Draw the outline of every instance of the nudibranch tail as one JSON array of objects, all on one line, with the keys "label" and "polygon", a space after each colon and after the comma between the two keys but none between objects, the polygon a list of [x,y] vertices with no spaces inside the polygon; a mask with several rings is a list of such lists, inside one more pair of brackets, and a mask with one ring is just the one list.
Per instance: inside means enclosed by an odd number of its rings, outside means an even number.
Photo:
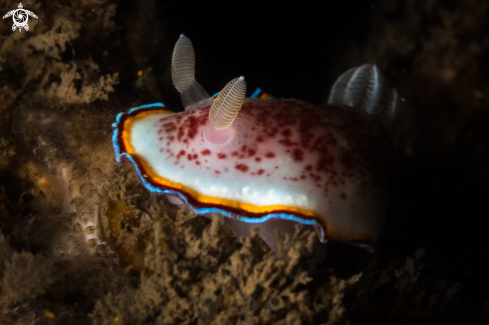
[{"label": "nudibranch tail", "polygon": [[189,38],[182,34],[176,44],[173,51],[172,58],[172,78],[174,86],[181,94],[183,104],[186,108],[191,105],[198,102],[210,98],[209,94],[204,89],[195,79],[195,56],[192,44]]},{"label": "nudibranch tail", "polygon": [[220,93],[210,109],[209,115],[209,119],[213,126],[218,130],[222,130],[227,128],[232,124],[239,112],[244,101],[246,90],[246,83],[244,77],[242,76],[231,80]]},{"label": "nudibranch tail", "polygon": [[328,101],[329,104],[343,104],[362,109],[369,114],[373,114],[375,109],[380,101],[382,96],[382,77],[376,65],[365,64],[361,66],[349,69],[339,77],[333,86]]}]

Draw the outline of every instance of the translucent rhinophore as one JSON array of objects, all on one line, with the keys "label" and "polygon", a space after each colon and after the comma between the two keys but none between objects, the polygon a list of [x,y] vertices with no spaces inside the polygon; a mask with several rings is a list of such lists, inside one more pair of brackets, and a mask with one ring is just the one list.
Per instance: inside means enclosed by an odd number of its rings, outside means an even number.
[{"label": "translucent rhinophore", "polygon": [[209,98],[209,95],[195,79],[195,58],[193,46],[189,38],[182,34],[176,44],[172,56],[172,78],[174,86],[181,94],[183,106],[186,107],[198,102]]}]

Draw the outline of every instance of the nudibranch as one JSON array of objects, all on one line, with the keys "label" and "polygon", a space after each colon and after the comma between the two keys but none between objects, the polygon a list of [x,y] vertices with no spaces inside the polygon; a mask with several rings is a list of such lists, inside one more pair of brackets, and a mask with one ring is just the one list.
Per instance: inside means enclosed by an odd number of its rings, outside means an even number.
[{"label": "nudibranch", "polygon": [[381,93],[381,79],[377,67],[369,64],[346,71],[334,85],[327,105],[320,106],[293,99],[275,99],[245,98],[246,86],[244,77],[233,79],[219,94],[215,100],[194,79],[195,60],[193,47],[189,39],[182,34],[175,46],[172,58],[172,77],[175,87],[181,94],[185,112],[173,113],[160,103],[141,106],[119,114],[113,126],[113,144],[117,161],[132,163],[141,181],[148,190],[167,195],[172,203],[184,205],[200,215],[215,213],[223,215],[230,228],[238,235],[247,235],[251,224],[260,224],[259,234],[272,249],[277,250],[273,232],[292,232],[296,223],[313,226],[321,242],[333,239],[372,249],[377,242],[385,218],[385,181],[391,145],[386,129],[369,114],[378,107]]}]

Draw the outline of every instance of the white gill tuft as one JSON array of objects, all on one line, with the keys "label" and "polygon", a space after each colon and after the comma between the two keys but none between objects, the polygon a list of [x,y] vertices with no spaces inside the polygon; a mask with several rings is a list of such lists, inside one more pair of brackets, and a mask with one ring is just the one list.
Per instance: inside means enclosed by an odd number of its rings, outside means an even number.
[{"label": "white gill tuft", "polygon": [[372,114],[382,98],[382,77],[376,65],[366,64],[361,66],[349,69],[339,77],[333,86],[327,103],[336,104],[343,104],[362,109],[368,113]]}]

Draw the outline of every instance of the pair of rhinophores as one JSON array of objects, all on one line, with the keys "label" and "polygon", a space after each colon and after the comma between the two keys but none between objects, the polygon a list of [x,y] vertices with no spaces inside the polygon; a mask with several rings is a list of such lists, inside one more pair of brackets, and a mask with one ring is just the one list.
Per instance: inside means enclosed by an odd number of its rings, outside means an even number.
[{"label": "pair of rhinophores", "polygon": [[176,89],[180,92],[185,111],[180,113],[169,111],[160,103],[141,106],[119,114],[113,126],[113,145],[118,162],[131,162],[143,184],[148,190],[166,195],[171,203],[186,207],[201,215],[221,214],[232,231],[240,236],[249,236],[252,225],[259,224],[259,235],[275,252],[277,248],[274,233],[275,228],[280,233],[293,233],[296,223],[314,227],[320,241],[324,243],[331,239],[343,241],[372,250],[377,242],[385,217],[385,181],[391,149],[390,138],[385,128],[371,114],[377,113],[394,114],[396,96],[383,96],[381,76],[376,66],[368,64],[345,71],[333,85],[327,105],[320,106],[293,99],[277,99],[245,98],[246,86],[244,77],[235,78],[213,99],[194,78],[195,60],[191,41],[182,34],[175,46],[172,58],[172,78]]}]

